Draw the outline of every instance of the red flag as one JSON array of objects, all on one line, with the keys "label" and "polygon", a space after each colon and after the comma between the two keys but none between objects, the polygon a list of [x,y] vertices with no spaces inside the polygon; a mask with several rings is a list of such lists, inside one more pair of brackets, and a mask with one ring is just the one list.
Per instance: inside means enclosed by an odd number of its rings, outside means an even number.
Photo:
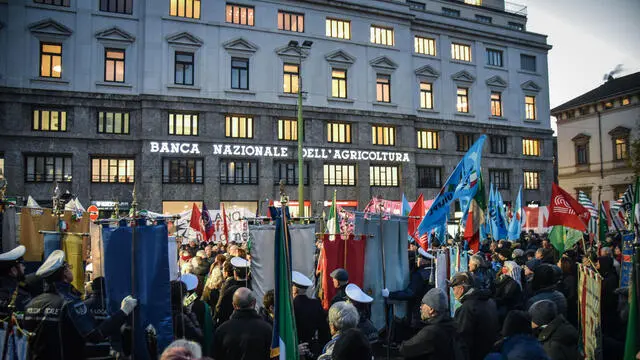
[{"label": "red flag", "polygon": [[[341,234],[335,235],[325,234],[323,238],[323,255],[320,261],[322,261],[322,282],[323,296],[322,303],[325,310],[329,309],[331,300],[336,293],[336,289],[333,285],[331,280],[330,273],[337,268],[343,268],[349,273],[349,282],[357,285],[363,288],[366,235],[355,236],[352,234],[344,239]],[[330,237],[335,237],[335,240],[331,240]]]},{"label": "red flag", "polygon": [[190,220],[190,227],[198,232],[202,232],[201,217],[201,213],[199,209],[195,203],[193,205],[192,212]]},{"label": "red flag", "polygon": [[425,215],[425,210],[424,203],[423,194],[421,193],[409,213],[408,226],[408,232],[414,239],[425,251],[428,250],[428,241],[426,237],[418,237],[416,232],[422,219]]},{"label": "red flag", "polygon": [[223,202],[221,205],[222,209],[223,225],[223,233],[225,237],[225,241],[227,245],[229,242],[229,232],[226,214],[224,207],[224,206]]},{"label": "red flag", "polygon": [[549,207],[550,207],[549,211],[548,226],[561,225],[585,232],[586,228],[585,224],[587,223],[590,217],[589,211],[585,208],[567,192],[554,183],[553,182],[552,195]]},{"label": "red flag", "polygon": [[473,203],[468,210],[463,237],[468,243],[471,250],[475,253],[479,251],[480,230],[479,226],[480,221],[478,212],[481,211],[474,199],[472,201]]}]

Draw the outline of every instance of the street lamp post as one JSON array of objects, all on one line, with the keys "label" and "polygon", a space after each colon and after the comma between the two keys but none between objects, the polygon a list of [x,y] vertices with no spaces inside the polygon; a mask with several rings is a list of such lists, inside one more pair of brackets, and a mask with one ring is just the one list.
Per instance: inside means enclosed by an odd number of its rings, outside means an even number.
[{"label": "street lamp post", "polygon": [[299,45],[298,41],[292,40],[288,43],[289,47],[295,48],[299,58],[298,81],[297,113],[297,128],[298,156],[298,213],[300,218],[304,217],[304,183],[303,160],[303,144],[304,130],[303,121],[302,98],[302,59],[303,51],[310,49],[313,43],[312,41],[308,40],[303,41],[302,45]]}]

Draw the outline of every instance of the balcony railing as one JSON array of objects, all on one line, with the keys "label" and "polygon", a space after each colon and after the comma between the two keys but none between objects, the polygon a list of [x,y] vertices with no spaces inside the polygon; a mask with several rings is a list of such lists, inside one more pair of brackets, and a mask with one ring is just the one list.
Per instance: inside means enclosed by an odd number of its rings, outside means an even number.
[{"label": "balcony railing", "polygon": [[496,6],[487,2],[480,0],[447,0],[447,1],[460,3],[493,9],[506,12],[507,13],[513,14],[526,17],[527,15],[527,6],[520,4],[509,2],[504,1],[504,7]]},{"label": "balcony railing", "polygon": [[522,16],[527,16],[527,6],[520,4],[509,2],[505,2],[505,7],[504,11],[510,13]]}]

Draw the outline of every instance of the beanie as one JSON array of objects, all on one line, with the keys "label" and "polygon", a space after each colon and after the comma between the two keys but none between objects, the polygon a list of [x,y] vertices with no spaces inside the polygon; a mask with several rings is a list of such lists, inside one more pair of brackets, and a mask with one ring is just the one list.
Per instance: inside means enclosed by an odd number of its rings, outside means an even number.
[{"label": "beanie", "polygon": [[528,313],[524,311],[518,310],[511,310],[507,315],[504,321],[502,330],[502,334],[504,337],[511,336],[518,334],[531,334],[531,320]]},{"label": "beanie", "polygon": [[534,303],[529,309],[529,313],[532,322],[539,326],[548,325],[557,315],[557,306],[553,301],[549,300],[541,300]]},{"label": "beanie", "polygon": [[439,314],[445,313],[448,309],[448,302],[445,294],[443,290],[439,288],[432,288],[423,296],[422,301],[423,304],[427,305],[433,309]]}]

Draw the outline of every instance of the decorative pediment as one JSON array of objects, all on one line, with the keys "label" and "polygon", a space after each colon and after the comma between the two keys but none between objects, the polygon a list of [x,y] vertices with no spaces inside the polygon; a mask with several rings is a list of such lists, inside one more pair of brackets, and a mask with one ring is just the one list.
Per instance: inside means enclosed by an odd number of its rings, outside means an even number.
[{"label": "decorative pediment", "polygon": [[187,32],[179,33],[167,36],[166,40],[171,44],[176,45],[188,46],[195,47],[200,47],[204,42],[199,38]]},{"label": "decorative pediment", "polygon": [[259,48],[258,46],[250,42],[243,38],[238,38],[236,39],[230,40],[222,44],[227,51],[231,51],[247,53],[255,53]]},{"label": "decorative pediment", "polygon": [[62,37],[66,37],[70,36],[73,32],[70,28],[50,18],[34,23],[28,26],[29,29],[32,33],[37,34],[45,35]]},{"label": "decorative pediment", "polygon": [[135,37],[127,32],[117,27],[113,27],[96,33],[95,35],[98,40],[107,41],[126,42],[131,43],[135,41]]},{"label": "decorative pediment", "polygon": [[452,79],[457,82],[473,83],[475,81],[475,77],[468,72],[464,70],[456,73],[452,75]]},{"label": "decorative pediment", "polygon": [[521,84],[521,88],[526,91],[535,92],[539,92],[542,88],[534,82],[530,80]]},{"label": "decorative pediment", "polygon": [[384,70],[394,70],[399,67],[398,66],[394,61],[385,56],[380,56],[370,61],[369,64],[374,68]]},{"label": "decorative pediment", "polygon": [[340,49],[329,53],[325,55],[325,59],[330,63],[343,64],[353,64],[356,60],[356,58],[344,51]]},{"label": "decorative pediment", "polygon": [[624,137],[628,136],[631,130],[631,129],[622,126],[618,126],[607,133],[613,137]]},{"label": "decorative pediment", "polygon": [[303,48],[292,46],[287,45],[282,47],[275,49],[275,51],[278,56],[298,59],[299,58],[306,59],[309,53],[309,50]]},{"label": "decorative pediment", "polygon": [[425,65],[415,70],[415,74],[418,76],[434,78],[436,78],[440,76],[439,72],[429,65]]},{"label": "decorative pediment", "polygon": [[585,144],[589,142],[591,136],[583,133],[579,133],[571,139],[574,143],[579,144]]},{"label": "decorative pediment", "polygon": [[486,84],[491,87],[493,87],[506,88],[508,85],[506,81],[499,76],[494,76],[486,80]]}]

